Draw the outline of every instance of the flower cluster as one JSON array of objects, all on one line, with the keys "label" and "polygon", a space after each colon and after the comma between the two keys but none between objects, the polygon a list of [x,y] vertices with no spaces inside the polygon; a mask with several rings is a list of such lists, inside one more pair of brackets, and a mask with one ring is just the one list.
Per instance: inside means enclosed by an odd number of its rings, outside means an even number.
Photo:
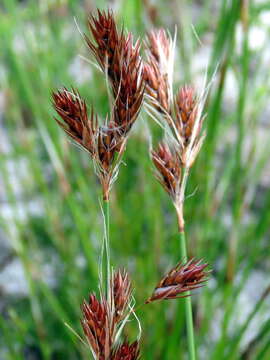
[{"label": "flower cluster", "polygon": [[177,211],[179,225],[179,229],[183,231],[184,224],[183,213],[184,191],[185,193],[186,180],[189,170],[192,166],[201,148],[204,138],[201,132],[204,117],[202,115],[202,106],[203,100],[196,95],[192,86],[185,86],[180,88],[176,95],[173,97],[172,84],[174,42],[166,33],[163,29],[159,30],[153,31],[148,35],[147,50],[147,60],[144,73],[146,84],[146,90],[148,102],[148,111],[153,118],[161,118],[162,126],[166,129],[167,137],[157,150],[151,151],[152,160],[157,171],[157,178],[171,197]]},{"label": "flower cluster", "polygon": [[93,109],[88,114],[86,103],[81,97],[78,91],[63,89],[53,93],[53,104],[61,119],[58,123],[73,140],[87,151],[94,160],[96,171],[102,186],[104,199],[108,201],[111,186],[117,175],[122,156],[125,149],[128,134],[137,118],[142,104],[144,91],[144,82],[142,61],[139,53],[140,45],[138,41],[134,44],[132,34],[125,35],[123,30],[118,32],[112,12],[98,12],[97,17],[93,16],[89,18],[88,24],[93,40],[85,35],[86,42],[104,74],[109,81],[113,99],[113,103],[110,116],[106,120],[104,124],[100,125],[98,118],[94,113]]},{"label": "flower cluster", "polygon": [[158,300],[171,299],[188,296],[186,293],[202,286],[206,282],[208,278],[209,271],[205,271],[205,269],[208,265],[207,263],[203,263],[199,260],[190,259],[186,264],[179,263],[165,275],[157,285],[153,293],[150,298],[145,302],[148,303]]},{"label": "flower cluster", "polygon": [[137,342],[130,344],[126,341],[119,345],[116,340],[118,331],[121,326],[121,322],[126,320],[124,319],[130,315],[130,304],[132,288],[129,276],[125,270],[115,272],[112,276],[109,292],[111,294],[106,298],[102,293],[99,301],[95,294],[91,294],[88,301],[84,301],[82,307],[83,318],[82,319],[82,326],[93,355],[96,360],[136,360],[139,356],[139,346]]}]

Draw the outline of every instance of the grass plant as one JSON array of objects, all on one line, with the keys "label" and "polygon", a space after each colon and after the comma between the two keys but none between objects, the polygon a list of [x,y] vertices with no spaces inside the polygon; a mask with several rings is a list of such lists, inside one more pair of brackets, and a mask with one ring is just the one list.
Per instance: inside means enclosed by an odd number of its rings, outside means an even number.
[{"label": "grass plant", "polygon": [[[97,7],[107,9],[108,2],[25,0],[5,0],[0,3],[1,52],[0,57],[0,129],[1,235],[9,245],[0,257],[1,284],[0,349],[3,359],[89,359],[89,351],[67,327],[66,323],[82,336],[80,305],[91,289],[97,293],[99,279],[96,262],[100,254],[100,240],[103,236],[103,221],[98,200],[100,185],[89,164],[89,155],[72,146],[52,119],[56,115],[51,105],[51,89],[75,86],[79,88],[81,97],[104,119],[109,111],[106,80],[93,68],[87,48],[74,20],[74,16],[83,34],[88,32],[84,15]],[[168,28],[173,35],[176,23],[178,30],[174,84],[178,85],[194,80],[196,87],[208,65],[208,81],[216,75],[207,97],[204,112],[207,116],[204,126],[207,134],[200,154],[193,166],[186,189],[185,213],[188,250],[189,257],[204,258],[213,269],[209,283],[199,295],[192,298],[195,337],[198,359],[268,359],[270,355],[270,335],[268,286],[269,208],[270,198],[268,168],[269,121],[267,116],[270,84],[267,58],[269,34],[267,15],[270,9],[267,1],[237,1],[171,2],[130,1],[115,1],[114,11],[118,22],[141,38],[153,28]],[[171,200],[151,175],[152,164],[148,154],[148,132],[151,131],[153,145],[162,139],[163,131],[150,119],[146,128],[140,117],[134,126],[126,148],[122,167],[110,198],[110,257],[113,264],[126,267],[136,288],[136,300],[140,305],[152,292],[153,285],[179,260],[180,246]],[[183,299],[176,302],[158,302],[137,309],[144,333],[140,345],[143,359],[185,359],[187,346],[184,303]],[[137,338],[137,322],[130,321],[124,332],[132,342]],[[228,276],[231,248],[236,244],[232,276]],[[19,271],[12,270],[12,277],[3,284],[2,280],[14,265]],[[26,281],[14,277],[21,271]],[[183,33],[183,16],[186,28]]]}]

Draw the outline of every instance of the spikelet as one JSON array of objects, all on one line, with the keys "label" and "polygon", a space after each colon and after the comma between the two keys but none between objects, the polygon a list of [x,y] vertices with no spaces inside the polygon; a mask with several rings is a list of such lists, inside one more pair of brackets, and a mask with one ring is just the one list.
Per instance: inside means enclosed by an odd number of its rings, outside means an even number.
[{"label": "spikelet", "polygon": [[133,360],[137,359],[139,355],[139,346],[137,341],[130,345],[126,342],[119,346],[117,340],[119,333],[122,329],[122,325],[133,311],[131,303],[131,297],[132,289],[130,279],[128,273],[123,269],[111,274],[111,279],[109,283],[108,295],[107,298],[101,292],[99,301],[95,294],[90,294],[88,301],[84,300],[82,307],[82,318],[81,322],[85,336],[89,345],[93,355],[96,360],[110,360],[114,359]]},{"label": "spikelet", "polygon": [[62,121],[56,120],[61,127],[74,141],[80,145],[94,157],[95,151],[95,145],[94,147],[96,132],[97,134],[98,124],[97,118],[92,111],[89,117],[88,113],[87,108],[85,101],[81,97],[78,91],[73,90],[69,91],[65,88],[52,94],[54,107],[59,116],[62,118]]},{"label": "spikelet", "polygon": [[176,199],[179,188],[179,184],[181,180],[181,163],[178,155],[176,151],[170,149],[168,145],[164,143],[160,143],[156,151],[152,150],[151,154],[152,160],[157,170],[155,173],[156,177],[167,193],[174,199]]},{"label": "spikelet", "polygon": [[147,59],[144,66],[144,74],[146,85],[146,91],[149,97],[150,103],[161,113],[165,116],[170,113],[171,109],[170,108],[171,96],[170,71],[172,52],[172,44],[171,39],[168,38],[164,29],[157,30],[154,30],[149,33],[146,44],[147,52]]},{"label": "spikelet", "polygon": [[82,306],[83,318],[81,322],[86,337],[89,345],[96,359],[101,360],[105,360],[109,358],[111,351],[113,341],[114,331],[114,323],[112,320],[110,310],[107,301],[103,298],[100,302],[94,294],[90,294],[88,303],[85,300]]},{"label": "spikelet", "polygon": [[88,46],[91,51],[95,57],[101,68],[104,72],[107,71],[109,76],[113,79],[119,73],[119,69],[115,68],[115,64],[114,60],[116,56],[118,57],[117,49],[121,41],[122,34],[120,36],[116,26],[116,25],[112,11],[104,12],[99,11],[98,9],[96,17],[92,13],[88,19],[88,29],[92,35],[93,41],[85,34],[85,39]]},{"label": "spikelet", "polygon": [[131,293],[132,291],[130,279],[128,273],[124,270],[119,270],[114,274],[113,281],[113,294],[114,302],[115,314],[114,316],[117,322],[122,319],[127,309],[128,305],[130,301]]},{"label": "spikelet", "polygon": [[[194,90],[191,86],[183,86],[178,92],[175,98],[175,112],[176,116],[175,119],[175,124],[176,128],[182,139],[184,145],[187,146],[191,138],[192,133],[194,129],[194,126],[197,114],[197,103],[195,95]],[[200,125],[197,130],[197,133],[199,133],[201,128],[201,120]]]},{"label": "spikelet", "polygon": [[85,38],[89,48],[97,60],[105,74],[107,74],[111,85],[113,96],[115,101],[113,115],[113,121],[118,130],[120,135],[128,133],[136,119],[142,103],[144,89],[143,70],[143,66],[140,54],[140,44],[138,40],[134,45],[131,32],[125,35],[123,29],[120,33],[117,29],[112,12],[102,12],[98,11],[98,17],[90,16],[88,22],[88,27],[93,36],[93,41],[88,38],[85,34]]},{"label": "spikelet", "polygon": [[157,285],[153,293],[146,303],[150,303],[157,300],[165,300],[186,297],[185,293],[193,290],[203,286],[208,279],[207,277],[210,271],[205,271],[205,269],[208,265],[207,263],[203,264],[201,260],[197,260],[191,259],[187,263],[183,264],[182,262],[179,263],[165,275]]},{"label": "spikelet", "polygon": [[113,354],[111,360],[137,360],[139,357],[139,345],[137,341],[136,341],[131,344],[130,344],[127,342],[125,342],[118,347]]}]

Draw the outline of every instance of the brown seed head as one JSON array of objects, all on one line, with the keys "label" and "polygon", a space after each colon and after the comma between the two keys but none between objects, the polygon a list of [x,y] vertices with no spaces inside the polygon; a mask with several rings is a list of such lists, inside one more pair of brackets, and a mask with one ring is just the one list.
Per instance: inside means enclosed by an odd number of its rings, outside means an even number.
[{"label": "brown seed head", "polygon": [[114,126],[113,122],[109,122],[107,126],[100,126],[99,128],[97,140],[97,160],[98,174],[103,190],[103,200],[109,200],[109,194],[116,167],[115,163],[115,159],[120,158],[124,151],[127,138],[119,137],[118,130]]},{"label": "brown seed head", "polygon": [[99,9],[96,16],[91,15],[88,22],[88,27],[92,34],[93,41],[85,36],[86,41],[90,49],[104,72],[108,77],[111,86],[114,103],[110,118],[105,125],[98,126],[98,121],[92,110],[90,117],[88,116],[85,102],[76,91],[64,89],[53,94],[53,98],[54,106],[63,121],[57,121],[69,136],[90,153],[96,165],[96,171],[102,185],[103,191],[103,198],[108,201],[111,185],[117,174],[119,165],[124,151],[128,133],[137,118],[142,104],[144,91],[144,82],[142,61],[139,54],[140,46],[138,41],[134,45],[131,34],[125,35],[123,29],[119,34],[112,12],[100,12]]},{"label": "brown seed head", "polygon": [[170,96],[169,92],[170,87],[168,81],[168,77],[169,71],[168,67],[170,54],[170,49],[171,45],[169,40],[164,29],[158,29],[160,30],[155,30],[149,33],[148,38],[148,42],[146,43],[147,51],[147,61],[144,65],[144,76],[146,84],[146,92],[150,97],[152,105],[160,112],[164,114],[170,114]]},{"label": "brown seed head", "polygon": [[159,68],[156,62],[148,62],[150,63],[145,63],[144,68],[144,76],[146,84],[146,91],[150,97],[153,105],[159,112],[165,114],[170,112],[169,102],[168,89],[166,77],[161,76]]},{"label": "brown seed head", "polygon": [[113,334],[114,332],[113,323],[110,318],[109,306],[104,298],[100,303],[94,294],[89,296],[89,302],[84,301],[82,306],[83,318],[81,322],[86,337],[91,348],[97,359],[103,360],[108,359],[110,354],[113,340]]},{"label": "brown seed head", "polygon": [[127,272],[124,270],[119,270],[114,274],[113,283],[113,293],[115,312],[114,317],[117,322],[121,320],[126,310],[130,300],[131,292],[132,291],[130,279]]},{"label": "brown seed head", "polygon": [[137,360],[139,357],[139,345],[137,341],[136,341],[131,344],[130,344],[127,342],[125,342],[121,345],[114,351],[112,355],[111,360]]},{"label": "brown seed head", "polygon": [[157,170],[156,176],[158,180],[164,188],[170,195],[174,199],[178,191],[181,179],[181,162],[179,157],[176,151],[170,150],[168,145],[164,143],[160,143],[158,147],[157,151],[151,151],[152,160]]},{"label": "brown seed head", "polygon": [[83,148],[88,151],[91,156],[96,163],[97,167],[97,174],[103,187],[104,199],[108,197],[112,175],[114,158],[116,158],[117,154],[121,154],[124,150],[125,138],[119,138],[119,133],[113,122],[109,122],[107,126],[99,126],[97,117],[92,109],[90,116],[88,114],[85,101],[80,97],[79,92],[74,90],[69,91],[65,88],[54,93],[53,94],[53,104],[62,121],[56,120],[57,122],[72,139]]},{"label": "brown seed head", "polygon": [[165,30],[161,28],[161,29],[152,30],[148,35],[148,48],[152,55],[158,63],[162,63],[163,59],[161,58],[164,57],[168,59],[170,55],[170,40],[169,40]]},{"label": "brown seed head", "polygon": [[208,264],[203,264],[201,260],[197,260],[191,259],[185,264],[180,262],[159,282],[150,298],[145,302],[148,303],[158,300],[165,300],[184,297],[190,295],[180,295],[190,291],[191,291],[200,287],[208,280],[209,271],[204,271]]},{"label": "brown seed head", "polygon": [[115,65],[114,58],[116,54],[120,40],[121,35],[119,35],[114,18],[112,11],[102,11],[98,10],[96,16],[90,15],[88,22],[88,27],[93,37],[93,41],[85,34],[85,39],[89,48],[94,55],[97,61],[103,70],[103,71],[108,70],[108,74],[110,77],[114,77],[114,74],[119,72],[119,69],[115,69]]},{"label": "brown seed head", "polygon": [[133,360],[137,359],[139,352],[138,343],[136,342],[130,345],[128,342],[124,342],[121,346],[118,346],[116,336],[122,329],[122,320],[130,315],[131,311],[129,304],[131,293],[131,283],[128,275],[125,270],[119,270],[111,275],[107,297],[101,294],[101,300],[98,300],[95,294],[90,294],[88,302],[84,300],[82,307],[83,318],[81,322],[83,330],[93,354],[97,360]]},{"label": "brown seed head", "polygon": [[57,122],[72,139],[81,146],[85,149],[94,157],[95,151],[95,145],[94,145],[98,124],[97,118],[92,111],[90,117],[88,116],[87,107],[85,102],[80,96],[79,92],[73,89],[70,91],[65,88],[63,89],[52,93],[53,105],[59,116],[62,118],[62,122],[56,119]]},{"label": "brown seed head", "polygon": [[[175,98],[175,115],[176,113],[175,125],[180,135],[183,140],[183,144],[186,146],[189,142],[191,138],[194,127],[197,114],[197,101],[196,96],[194,90],[191,86],[185,86],[181,88]],[[197,134],[198,136],[201,129],[201,123],[197,130]]]},{"label": "brown seed head", "polygon": [[118,132],[119,136],[124,136],[128,133],[137,117],[143,100],[144,85],[142,61],[139,53],[140,49],[140,45],[138,41],[133,45],[133,39],[130,33],[125,35],[123,29],[119,34],[113,15],[111,11],[105,12],[98,11],[98,15],[90,17],[88,23],[89,30],[91,31],[94,42],[85,36],[88,46],[96,58],[104,72],[108,75],[110,82],[114,99],[115,101],[113,111],[113,122]]},{"label": "brown seed head", "polygon": [[108,173],[109,172],[114,159],[115,153],[120,151],[121,148],[119,142],[119,138],[117,134],[117,132],[113,123],[109,122],[107,126],[104,125],[99,127],[98,138],[98,157],[100,165],[101,166],[104,173]]},{"label": "brown seed head", "polygon": [[129,34],[126,39],[124,46],[124,55],[119,65],[120,71],[120,80],[113,82],[113,91],[115,100],[113,118],[115,123],[118,128],[120,135],[125,136],[130,130],[138,115],[143,101],[144,89],[143,68],[139,52],[140,47],[138,42],[133,46],[132,36]]}]

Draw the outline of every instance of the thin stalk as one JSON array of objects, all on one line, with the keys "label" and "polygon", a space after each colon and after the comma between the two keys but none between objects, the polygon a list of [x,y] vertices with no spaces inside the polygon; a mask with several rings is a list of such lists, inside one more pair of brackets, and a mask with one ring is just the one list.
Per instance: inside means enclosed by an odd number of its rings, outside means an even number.
[{"label": "thin stalk", "polygon": [[106,270],[105,283],[107,286],[107,296],[111,295],[110,294],[110,256],[109,243],[110,235],[109,237],[110,229],[110,206],[109,199],[105,199],[104,201],[103,199],[104,210],[105,230],[105,246]]},{"label": "thin stalk", "polygon": [[[191,298],[192,297],[188,296],[184,298],[185,306],[185,314],[186,318],[187,334],[188,341],[189,357],[190,360],[196,360],[195,340],[194,337],[193,319],[192,308]],[[187,253],[185,235],[184,231],[180,231],[180,239],[181,253],[183,261],[183,262],[187,262]],[[186,295],[190,295],[189,291]]]},{"label": "thin stalk", "polygon": [[[180,236],[180,244],[182,260],[185,264],[188,258],[187,256],[187,252],[185,234],[184,228],[185,226],[183,210],[184,208],[185,193],[188,179],[189,175],[189,167],[183,167],[182,172],[183,170],[182,179],[179,191],[179,198],[177,202],[176,208],[178,220],[178,228]],[[185,312],[187,332],[189,355],[190,360],[196,360],[196,355],[194,333],[193,322],[192,305],[191,301],[190,292],[187,292],[188,297],[184,298],[185,306]]]}]

